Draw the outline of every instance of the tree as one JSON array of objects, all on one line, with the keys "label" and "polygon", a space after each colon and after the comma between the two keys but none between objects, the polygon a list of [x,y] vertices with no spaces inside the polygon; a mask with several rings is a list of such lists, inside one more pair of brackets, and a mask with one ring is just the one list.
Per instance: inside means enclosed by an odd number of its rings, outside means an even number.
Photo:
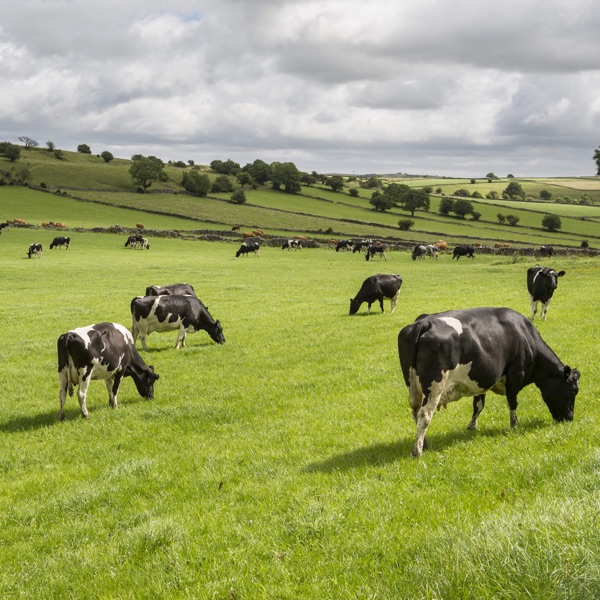
[{"label": "tree", "polygon": [[544,200],[550,200],[552,196],[552,195],[549,191],[545,190],[541,190],[539,194],[540,198]]},{"label": "tree", "polygon": [[298,193],[301,189],[301,174],[293,162],[288,162],[282,163],[278,162],[274,162],[270,165],[272,185],[274,189],[280,189],[282,185],[287,193]]},{"label": "tree", "polygon": [[353,197],[358,197],[359,195],[359,190],[356,188],[350,188],[348,192],[349,195]]},{"label": "tree", "polygon": [[402,195],[400,202],[401,207],[411,213],[412,217],[417,209],[421,209],[428,212],[430,207],[430,201],[429,194],[422,189],[409,188],[407,192]]},{"label": "tree", "polygon": [[406,231],[410,230],[410,228],[414,226],[415,222],[411,219],[406,218],[404,219],[400,219],[398,222],[398,226],[400,230]]},{"label": "tree", "polygon": [[511,181],[505,189],[503,193],[507,195],[511,199],[515,198],[519,198],[523,199],[526,195],[521,185],[517,182]]},{"label": "tree", "polygon": [[53,141],[47,141],[46,143],[48,151],[51,152],[53,152],[54,151],[56,147]]},{"label": "tree", "polygon": [[233,182],[231,180],[227,175],[218,175],[214,181],[211,188],[212,193],[233,192],[234,190]]},{"label": "tree", "polygon": [[316,184],[319,180],[319,176],[318,175],[310,174],[306,172],[302,172],[301,175],[301,181],[302,185],[309,186]]},{"label": "tree", "polygon": [[236,175],[236,178],[241,187],[251,187],[254,185],[254,181],[250,173],[246,172],[247,171],[242,171]]},{"label": "tree", "polygon": [[546,214],[542,219],[541,223],[544,228],[551,232],[559,230],[562,226],[562,222],[560,216],[552,214]]},{"label": "tree", "polygon": [[230,200],[238,204],[245,204],[246,202],[246,195],[244,190],[240,188],[233,193]]},{"label": "tree", "polygon": [[383,190],[383,194],[391,201],[393,206],[402,205],[404,196],[412,189],[406,184],[391,183]]},{"label": "tree", "polygon": [[196,170],[191,170],[193,171],[183,173],[182,180],[182,185],[186,191],[196,196],[202,197],[206,197],[211,188],[211,183],[209,178],[207,175]]},{"label": "tree", "polygon": [[335,192],[339,192],[343,189],[344,185],[344,181],[342,177],[338,176],[331,176],[333,177],[329,177],[327,181],[327,185]]},{"label": "tree", "polygon": [[10,162],[14,162],[19,159],[21,155],[21,151],[20,147],[7,141],[4,145],[3,154]]},{"label": "tree", "polygon": [[81,144],[77,146],[77,151],[80,153],[91,154],[91,149],[89,145],[85,144]]},{"label": "tree", "polygon": [[394,205],[392,200],[381,192],[376,190],[372,195],[369,201],[370,203],[375,209],[377,211],[385,212],[387,210],[391,209]]},{"label": "tree", "polygon": [[248,164],[242,169],[251,175],[254,181],[260,185],[265,183],[271,179],[271,170],[269,165],[265,162],[257,158],[252,164]]},{"label": "tree", "polygon": [[240,165],[230,159],[226,160],[228,161],[214,160],[210,163],[210,168],[216,172],[225,175],[235,175],[241,171]]},{"label": "tree", "polygon": [[140,187],[145,191],[149,187],[156,181],[162,181],[164,176],[164,163],[155,157],[142,157],[133,160],[129,170],[131,176],[134,184]]},{"label": "tree", "polygon": [[509,214],[510,215],[506,215],[506,221],[508,224],[512,226],[516,226],[520,219],[518,216],[513,215]]},{"label": "tree", "polygon": [[480,219],[481,215],[481,213],[477,211],[473,211],[471,214],[471,216],[472,220],[477,221]]},{"label": "tree", "polygon": [[493,172],[489,172],[486,176],[487,179],[498,179],[498,178]]},{"label": "tree", "polygon": [[456,190],[453,194],[453,196],[461,197],[465,197],[467,198],[471,196],[470,192],[467,190],[463,188],[462,189]]},{"label": "tree", "polygon": [[107,151],[103,151],[100,156],[105,161],[103,162],[107,163],[113,160],[114,158],[113,154],[111,152]]},{"label": "tree", "polygon": [[506,221],[506,217],[504,214],[500,213],[497,214],[497,219],[499,223],[500,224],[504,224]]},{"label": "tree", "polygon": [[364,181],[363,187],[367,188],[368,189],[381,187],[381,182],[375,175],[371,175],[365,183]]},{"label": "tree", "polygon": [[442,198],[440,202],[439,213],[444,216],[448,216],[450,212],[453,212],[454,208],[454,200],[451,198]]},{"label": "tree", "polygon": [[598,147],[595,151],[593,158],[596,164],[597,170],[597,175],[600,175],[600,147]]},{"label": "tree", "polygon": [[31,148],[36,147],[39,145],[37,141],[33,139],[26,136],[22,136],[18,138],[24,144],[27,149]]},{"label": "tree", "polygon": [[473,211],[473,206],[471,202],[467,200],[461,199],[457,199],[454,204],[453,212],[458,216],[464,219],[467,214],[471,214]]}]

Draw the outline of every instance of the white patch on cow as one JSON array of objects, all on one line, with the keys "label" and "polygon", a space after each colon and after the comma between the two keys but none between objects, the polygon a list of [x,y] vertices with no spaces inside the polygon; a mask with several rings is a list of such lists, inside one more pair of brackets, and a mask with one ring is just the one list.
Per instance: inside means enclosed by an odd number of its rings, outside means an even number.
[{"label": "white patch on cow", "polygon": [[459,335],[463,333],[463,329],[462,324],[459,320],[453,317],[440,317],[440,320],[444,321],[444,322],[455,330]]},{"label": "white patch on cow", "polygon": [[122,325],[117,323],[113,323],[114,328],[118,330],[123,336],[125,338],[126,342],[132,345],[133,345],[133,337],[131,333],[127,328]]},{"label": "white patch on cow", "polygon": [[72,330],[72,332],[78,335],[84,342],[85,348],[89,350],[91,342],[90,333],[92,330],[93,326],[88,326],[84,327],[77,328]]}]

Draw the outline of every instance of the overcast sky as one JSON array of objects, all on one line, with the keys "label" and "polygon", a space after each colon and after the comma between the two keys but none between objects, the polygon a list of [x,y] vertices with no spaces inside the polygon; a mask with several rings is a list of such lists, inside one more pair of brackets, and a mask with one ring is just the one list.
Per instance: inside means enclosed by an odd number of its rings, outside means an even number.
[{"label": "overcast sky", "polygon": [[18,136],[29,136],[44,146],[48,140],[69,151],[86,142],[95,154],[106,150],[123,159],[137,153],[204,164],[230,158],[243,165],[258,158],[267,161],[293,161],[302,171],[357,173],[406,173],[477,177],[492,171],[499,176],[571,176],[595,174],[594,151],[600,144],[600,10],[596,0],[295,0],[0,0],[0,141],[19,143]]}]

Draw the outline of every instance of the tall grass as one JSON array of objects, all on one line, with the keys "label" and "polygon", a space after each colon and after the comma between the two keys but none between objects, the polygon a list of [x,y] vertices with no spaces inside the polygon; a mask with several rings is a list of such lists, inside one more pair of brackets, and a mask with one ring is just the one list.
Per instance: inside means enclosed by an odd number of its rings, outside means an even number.
[{"label": "tall grass", "polygon": [[[598,515],[598,439],[600,371],[594,351],[598,337],[597,261],[555,258],[551,265],[566,270],[544,323],[535,321],[544,338],[564,361],[582,370],[574,423],[555,425],[534,386],[520,393],[519,430],[510,430],[505,400],[490,393],[477,433],[466,431],[471,405],[464,399],[433,418],[429,436],[430,448],[419,461],[409,458],[415,435],[398,363],[396,340],[399,329],[421,313],[483,305],[505,305],[528,314],[525,271],[534,262],[479,256],[473,261],[412,261],[408,252],[390,254],[387,262],[367,262],[360,256],[323,249],[292,252],[263,247],[261,256],[235,259],[233,245],[152,238],[150,251],[127,250],[115,235],[72,232],[71,250],[45,250],[42,259],[26,259],[25,250],[37,231],[13,229],[0,235],[3,301],[0,307],[0,590],[3,597],[201,598],[594,598],[600,594]],[[160,375],[152,403],[139,398],[130,379],[122,384],[117,411],[109,408],[104,384],[93,381],[88,397],[89,420],[82,420],[75,397],[67,399],[67,421],[59,423],[56,338],[67,329],[105,320],[129,324],[129,300],[150,285],[191,282],[213,315],[221,320],[227,342],[216,346],[203,331],[188,337],[188,348],[175,351],[175,334],[152,334],[144,358]],[[404,279],[396,312],[347,315],[350,300],[366,276],[379,272],[400,273]]]}]

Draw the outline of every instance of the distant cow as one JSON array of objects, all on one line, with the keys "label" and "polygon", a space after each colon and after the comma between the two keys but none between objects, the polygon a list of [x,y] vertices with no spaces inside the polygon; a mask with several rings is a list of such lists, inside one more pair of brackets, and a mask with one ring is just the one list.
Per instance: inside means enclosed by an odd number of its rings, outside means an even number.
[{"label": "distant cow", "polygon": [[546,257],[551,258],[553,254],[553,247],[544,245],[539,249],[538,253],[540,257]]},{"label": "distant cow", "polygon": [[236,253],[236,258],[240,256],[240,255],[247,256],[251,253],[254,253],[258,258],[260,249],[260,244],[257,242],[253,242],[247,241],[242,243],[240,247]]},{"label": "distant cow", "polygon": [[53,249],[55,247],[60,247],[58,248],[66,247],[67,251],[70,247],[70,237],[66,237],[58,236],[60,237],[55,237],[50,245],[50,249]]},{"label": "distant cow", "polygon": [[371,239],[364,239],[354,243],[352,250],[352,253],[359,252],[360,252],[364,249],[362,248],[367,248],[373,243]]},{"label": "distant cow", "polygon": [[231,229],[232,231],[236,231],[240,230],[241,226],[242,225],[233,225]]},{"label": "distant cow", "polygon": [[418,245],[413,248],[413,251],[411,256],[413,261],[418,258],[422,259],[426,256],[437,260],[439,251],[436,245],[427,245],[421,244],[423,245]]},{"label": "distant cow", "polygon": [[173,295],[189,295],[197,297],[194,288],[189,284],[182,283],[180,284],[174,284],[163,286],[154,285],[146,287],[145,295],[148,296]]},{"label": "distant cow", "polygon": [[29,246],[28,253],[28,257],[31,258],[33,254],[34,255],[38,257],[38,258],[42,256],[42,254],[43,248],[41,243],[34,243]]},{"label": "distant cow", "polygon": [[368,307],[367,314],[370,314],[371,305],[377,301],[379,302],[383,314],[384,310],[383,299],[388,297],[391,301],[391,313],[394,312],[402,283],[402,279],[400,275],[396,274],[379,274],[370,277],[365,280],[355,298],[350,300],[350,315],[356,314],[364,302],[368,302]]},{"label": "distant cow", "polygon": [[474,430],[485,402],[485,393],[490,390],[507,397],[512,428],[517,426],[517,394],[532,382],[540,389],[543,399],[555,421],[573,421],[575,395],[578,391],[579,371],[564,365],[542,339],[534,325],[524,316],[508,308],[477,308],[419,316],[415,322],[403,328],[398,335],[398,348],[401,368],[405,383],[409,390],[409,400],[417,430],[416,442],[412,454],[418,457],[427,446],[426,432],[435,411],[464,396],[473,396],[473,415],[468,428]]},{"label": "distant cow", "polygon": [[352,250],[353,244],[352,240],[342,240],[336,243],[335,252],[339,252],[341,250],[345,250],[349,251]]},{"label": "distant cow", "polygon": [[204,304],[197,297],[176,295],[162,295],[160,296],[141,296],[134,298],[131,302],[132,326],[131,330],[135,342],[139,336],[144,350],[148,350],[146,343],[146,337],[153,332],[162,332],[179,330],[176,347],[185,346],[186,333],[193,333],[204,329],[215,342],[221,344],[225,343],[222,326],[219,321],[215,321]]},{"label": "distant cow", "polygon": [[4,228],[8,228],[10,224],[7,222],[1,222],[0,225],[0,233],[2,233],[2,231]]},{"label": "distant cow", "polygon": [[532,315],[530,320],[533,320],[537,311],[537,306],[538,302],[542,303],[542,309],[541,316],[544,321],[546,318],[548,307],[554,292],[558,285],[558,278],[565,276],[565,270],[558,272],[553,269],[537,266],[528,269],[527,274],[527,286],[530,296]]},{"label": "distant cow", "polygon": [[367,248],[366,254],[366,260],[368,261],[376,255],[378,254],[381,261],[381,257],[382,258],[387,261],[385,254],[386,247],[382,245],[372,245]]},{"label": "distant cow", "polygon": [[78,396],[83,418],[87,418],[86,395],[91,380],[104,379],[109,395],[109,405],[113,408],[117,408],[117,396],[122,377],[131,376],[140,395],[151,400],[154,396],[154,382],[159,379],[152,366],[147,366],[135,348],[132,334],[121,324],[104,322],[85,327],[74,329],[60,336],[57,341],[60,413],[61,421],[65,418],[64,409],[67,391],[72,396],[74,385],[79,385]]},{"label": "distant cow", "polygon": [[283,242],[282,247],[282,251],[283,249],[292,250],[300,250],[302,249],[302,245],[300,241],[296,239],[288,239]]},{"label": "distant cow", "polygon": [[125,243],[125,247],[148,249],[149,251],[149,244],[148,239],[144,237],[139,234],[133,234],[128,237]]},{"label": "distant cow", "polygon": [[458,261],[462,255],[468,258],[474,258],[475,255],[473,246],[467,245],[460,245],[454,248],[452,260],[457,259]]}]

